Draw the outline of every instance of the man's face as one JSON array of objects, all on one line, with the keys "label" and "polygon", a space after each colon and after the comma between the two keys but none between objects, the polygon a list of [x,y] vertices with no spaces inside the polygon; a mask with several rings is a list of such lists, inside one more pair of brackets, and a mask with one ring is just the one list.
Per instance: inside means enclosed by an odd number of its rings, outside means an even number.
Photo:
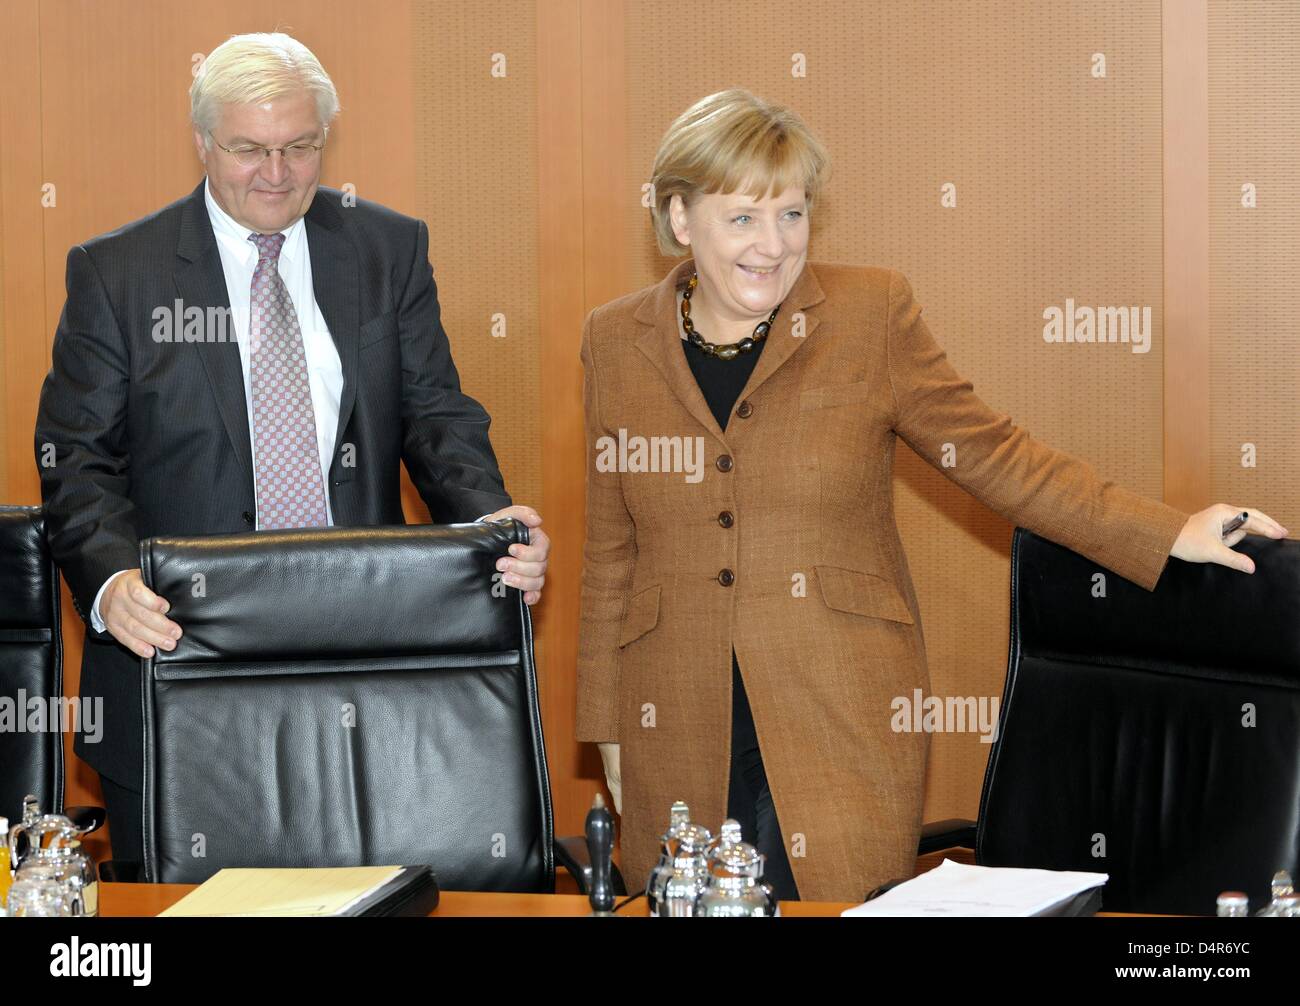
[{"label": "man's face", "polygon": [[233,149],[252,144],[275,149],[297,143],[323,144],[325,135],[312,94],[305,89],[257,104],[225,104],[212,134],[215,142],[211,148],[205,146],[203,133],[196,130],[194,135],[199,158],[206,168],[212,194],[219,206],[242,226],[266,235],[283,231],[307,212],[318,187],[322,157],[320,153],[299,162],[286,159],[282,152],[273,153],[250,166],[241,165],[236,157],[216,144]]}]

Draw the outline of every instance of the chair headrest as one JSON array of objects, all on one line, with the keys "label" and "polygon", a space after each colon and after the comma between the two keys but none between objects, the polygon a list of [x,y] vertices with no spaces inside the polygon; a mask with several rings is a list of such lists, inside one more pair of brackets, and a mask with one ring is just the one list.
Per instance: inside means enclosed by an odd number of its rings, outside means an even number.
[{"label": "chair headrest", "polygon": [[[1292,687],[1300,686],[1300,541],[1269,539],[1250,534],[1233,548],[1251,557],[1257,570],[1251,575],[1216,564],[1189,563],[1171,557],[1154,591],[1149,592],[1073,552],[1019,528],[1013,544],[1013,601],[1018,619],[1018,643],[1024,655],[1065,657],[1078,662],[1148,667],[1170,673],[1210,671]],[[1104,597],[1095,575],[1104,574]]]},{"label": "chair headrest", "polygon": [[52,574],[49,554],[44,535],[44,518],[40,508],[27,506],[0,506],[0,629],[51,628],[54,606],[51,591],[57,581]]},{"label": "chair headrest", "polygon": [[183,634],[174,651],[156,650],[155,664],[221,661],[258,661],[361,657],[439,652],[453,639],[461,652],[498,651],[519,646],[522,593],[502,583],[494,565],[512,543],[527,543],[527,527],[516,520],[489,523],[309,529],[188,537],[157,537],[141,542],[141,565],[146,584],[172,605],[167,615],[182,627]]}]

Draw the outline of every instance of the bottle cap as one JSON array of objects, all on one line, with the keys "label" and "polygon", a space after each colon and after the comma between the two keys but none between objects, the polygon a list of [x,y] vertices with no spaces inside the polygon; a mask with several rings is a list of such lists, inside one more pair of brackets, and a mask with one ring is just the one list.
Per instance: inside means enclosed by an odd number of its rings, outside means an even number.
[{"label": "bottle cap", "polygon": [[735,844],[742,840],[741,827],[738,821],[734,819],[728,818],[721,826],[719,838],[721,843],[725,845]]},{"label": "bottle cap", "polygon": [[665,846],[679,837],[682,830],[690,826],[689,807],[683,802],[679,800],[672,805],[669,828],[661,837],[661,841]]},{"label": "bottle cap", "polygon": [[694,855],[705,851],[713,841],[713,837],[709,830],[701,825],[693,823],[689,823],[680,827],[675,836],[678,842],[676,850],[677,855]]},{"label": "bottle cap", "polygon": [[1276,899],[1293,892],[1293,885],[1292,878],[1289,872],[1285,870],[1281,870],[1273,875],[1271,882],[1271,892],[1274,899]]}]

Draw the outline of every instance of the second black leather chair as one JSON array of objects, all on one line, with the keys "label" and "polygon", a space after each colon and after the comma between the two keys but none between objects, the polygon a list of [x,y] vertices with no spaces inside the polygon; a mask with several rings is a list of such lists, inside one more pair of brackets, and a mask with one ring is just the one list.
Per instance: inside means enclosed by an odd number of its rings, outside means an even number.
[{"label": "second black leather chair", "polygon": [[[1280,868],[1296,874],[1300,852],[1300,542],[1248,537],[1235,547],[1255,561],[1255,574],[1171,559],[1154,593],[1146,591],[1063,547],[1018,528],[1013,539],[1010,655],[999,729],[986,770],[975,849],[979,864],[1108,873],[1102,906],[1109,911],[1213,915],[1218,892],[1245,890],[1257,908],[1267,901],[1270,878]],[[951,836],[931,835],[930,848],[956,845]]]},{"label": "second black leather chair", "polygon": [[[62,806],[64,778],[61,723],[49,723],[51,710],[57,716],[63,711],[51,703],[62,698],[62,645],[58,573],[45,544],[43,515],[38,507],[0,506],[0,698],[11,706],[4,718],[13,718],[0,731],[0,813],[16,825],[21,820],[24,797],[30,793],[39,799],[44,811],[56,810]],[[32,700],[37,704],[37,720],[30,717]]]},{"label": "second black leather chair", "polygon": [[44,813],[63,813],[88,832],[97,829],[104,820],[104,809],[97,807],[64,807],[63,731],[80,723],[93,730],[99,710],[82,706],[80,699],[63,696],[63,659],[59,575],[48,548],[41,507],[0,505],[0,702],[8,708],[0,709],[0,813],[14,826],[22,819],[25,797],[34,795]]}]

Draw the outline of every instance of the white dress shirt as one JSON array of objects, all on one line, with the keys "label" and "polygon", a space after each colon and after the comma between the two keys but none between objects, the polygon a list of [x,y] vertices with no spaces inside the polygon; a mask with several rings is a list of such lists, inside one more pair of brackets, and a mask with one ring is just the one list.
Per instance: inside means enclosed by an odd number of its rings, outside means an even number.
[{"label": "white dress shirt", "polygon": [[[327,518],[333,524],[328,491],[328,479],[334,451],[343,383],[341,361],[314,294],[310,256],[304,221],[301,217],[283,232],[286,237],[278,259],[278,270],[295,308],[302,335],[316,427]],[[205,201],[220,254],[231,310],[231,320],[237,341],[243,377],[251,448],[253,455],[254,496],[256,500],[256,446],[253,442],[252,396],[248,336],[251,311],[251,282],[260,252],[248,238],[254,232],[239,224],[214,201],[209,181],[205,183]],[[97,632],[105,629],[99,610],[104,589],[124,570],[114,574],[99,588],[91,612],[91,624]]]}]

